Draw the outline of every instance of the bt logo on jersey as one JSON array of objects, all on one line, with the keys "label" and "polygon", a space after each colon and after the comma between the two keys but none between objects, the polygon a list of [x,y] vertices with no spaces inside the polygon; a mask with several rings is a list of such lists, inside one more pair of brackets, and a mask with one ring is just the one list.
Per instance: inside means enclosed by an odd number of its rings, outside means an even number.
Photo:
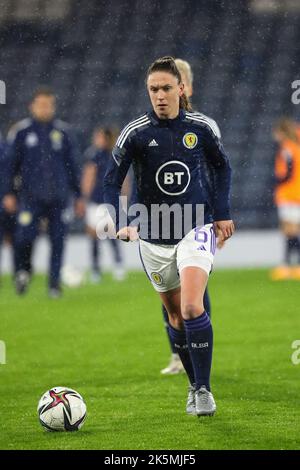
[{"label": "bt logo on jersey", "polygon": [[[165,173],[164,174],[164,184],[168,185],[169,184],[174,184],[175,181],[179,186],[181,183],[182,177],[184,174],[184,172],[175,172],[173,173],[167,172]],[[176,180],[177,178],[177,182]]]},{"label": "bt logo on jersey", "polygon": [[159,167],[156,173],[156,177],[155,177],[157,185],[161,191],[165,194],[174,196],[175,195],[180,195],[184,193],[189,185],[191,177],[189,169],[187,165],[182,162],[173,160],[165,163]]}]

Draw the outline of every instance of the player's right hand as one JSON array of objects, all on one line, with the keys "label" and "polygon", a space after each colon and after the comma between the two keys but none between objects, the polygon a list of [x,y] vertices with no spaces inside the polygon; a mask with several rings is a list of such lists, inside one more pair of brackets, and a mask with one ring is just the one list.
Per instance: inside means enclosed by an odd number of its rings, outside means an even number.
[{"label": "player's right hand", "polygon": [[16,212],[17,208],[17,200],[14,194],[8,194],[3,198],[2,203],[2,205],[5,210],[10,214],[12,214]]},{"label": "player's right hand", "polygon": [[126,242],[133,241],[137,241],[139,238],[137,227],[124,227],[118,231],[117,234],[117,238],[121,240]]}]

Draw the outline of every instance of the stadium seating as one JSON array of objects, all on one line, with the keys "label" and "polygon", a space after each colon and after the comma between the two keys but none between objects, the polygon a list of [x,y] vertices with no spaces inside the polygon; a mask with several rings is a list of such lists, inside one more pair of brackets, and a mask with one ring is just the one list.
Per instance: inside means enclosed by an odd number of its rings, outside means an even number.
[{"label": "stadium seating", "polygon": [[283,113],[298,118],[298,108],[291,103],[291,82],[297,78],[298,65],[295,59],[299,46],[299,12],[280,14],[273,11],[256,13],[249,9],[246,2],[227,1],[222,2],[167,0],[163,2],[142,0],[98,1],[63,1],[15,0],[11,2],[0,0],[0,15],[1,46],[0,51],[0,79],[5,81],[7,86],[7,105],[1,107],[0,127],[4,134],[12,123],[26,115],[26,105],[33,89],[40,84],[50,84],[58,94],[60,116],[74,124],[80,136],[82,146],[86,145],[95,122],[112,123],[120,127],[150,106],[144,88],[144,79],[147,66],[158,56],[169,54],[189,60],[194,70],[194,107],[217,120],[222,130],[224,145],[230,156],[234,170],[232,199],[235,218],[240,228],[269,227],[276,225],[276,215],[272,201],[272,179],[274,151],[271,135],[272,123]]}]

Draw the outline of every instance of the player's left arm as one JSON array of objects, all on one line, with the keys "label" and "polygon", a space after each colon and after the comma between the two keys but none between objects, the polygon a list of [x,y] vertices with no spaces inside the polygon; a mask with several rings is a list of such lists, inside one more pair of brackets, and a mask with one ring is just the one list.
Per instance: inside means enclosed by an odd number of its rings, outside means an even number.
[{"label": "player's left arm", "polygon": [[209,126],[205,130],[204,142],[207,160],[209,165],[212,167],[215,177],[213,205],[213,212],[214,224],[217,234],[221,232],[223,240],[225,240],[231,237],[234,231],[234,224],[231,218],[230,211],[230,201],[231,175],[231,169],[228,157],[224,150],[219,133],[214,131]]}]

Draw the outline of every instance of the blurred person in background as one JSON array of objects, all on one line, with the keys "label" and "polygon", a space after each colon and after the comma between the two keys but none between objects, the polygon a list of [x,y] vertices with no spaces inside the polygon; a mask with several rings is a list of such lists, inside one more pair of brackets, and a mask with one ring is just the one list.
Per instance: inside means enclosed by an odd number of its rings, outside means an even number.
[{"label": "blurred person in background", "polygon": [[[91,281],[96,283],[101,281],[102,274],[100,258],[100,241],[98,238],[96,230],[98,221],[102,214],[105,214],[105,207],[103,197],[103,183],[104,177],[109,161],[111,158],[111,153],[115,143],[115,132],[110,128],[98,126],[93,133],[91,146],[87,148],[84,157],[85,162],[81,185],[82,193],[87,202],[86,219],[86,230],[90,238],[91,254]],[[120,243],[118,239],[109,239],[113,252],[115,264],[113,275],[114,279],[120,281],[125,278],[125,273]]]},{"label": "blurred person in background", "polygon": [[[75,159],[79,152],[69,125],[55,118],[56,108],[56,100],[54,92],[47,87],[36,90],[29,106],[30,117],[19,122],[11,129],[8,135],[5,157],[8,167],[5,195],[2,203],[5,209],[11,213],[16,212],[15,254],[16,260],[16,268],[15,283],[16,291],[20,296],[27,291],[31,275],[31,261],[33,244],[38,232],[41,219],[47,219],[51,248],[48,288],[49,297],[56,298],[61,296],[60,272],[63,258],[66,224],[65,215],[71,192],[75,198],[75,215],[82,217],[85,209],[80,189],[79,170]],[[13,181],[17,175],[20,179],[19,198],[18,203],[13,191]]]},{"label": "blurred person in background", "polygon": [[281,231],[285,238],[285,251],[284,264],[270,271],[272,280],[291,279],[300,279],[300,138],[297,124],[290,119],[286,118],[282,118],[273,126],[273,136],[278,145],[278,150],[275,162],[275,203],[277,207],[280,226]]},{"label": "blurred person in background", "polygon": [[[5,144],[2,138],[2,136],[0,133],[0,264],[1,262],[1,249],[4,241],[8,242],[13,248],[14,233],[15,225],[15,218],[14,214],[7,212],[3,206],[2,201],[4,195],[3,191],[4,189],[7,176],[6,172],[7,170],[7,166],[5,158]],[[1,273],[1,263],[0,265],[0,275]]]}]

